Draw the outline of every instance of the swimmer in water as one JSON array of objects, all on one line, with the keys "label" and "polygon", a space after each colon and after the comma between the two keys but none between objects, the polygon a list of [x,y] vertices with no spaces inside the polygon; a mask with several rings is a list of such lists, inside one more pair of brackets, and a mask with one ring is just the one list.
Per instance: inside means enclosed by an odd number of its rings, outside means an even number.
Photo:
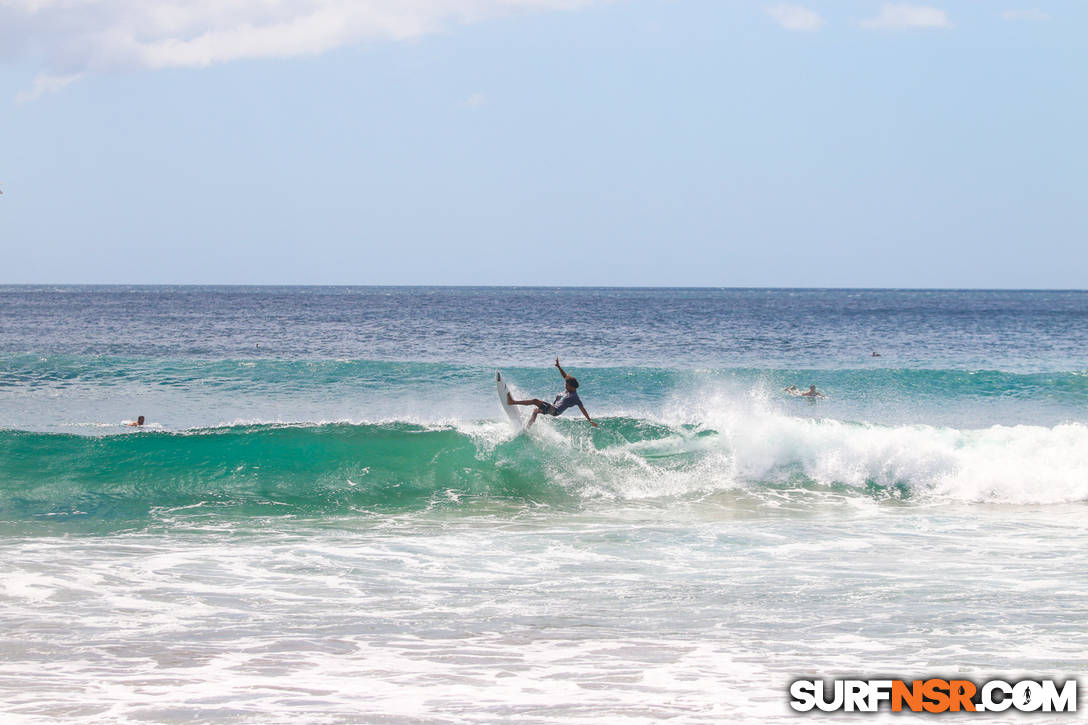
[{"label": "swimmer in water", "polygon": [[125,424],[130,427],[139,427],[144,425],[145,421],[145,417],[143,415],[139,415],[136,421]]},{"label": "swimmer in water", "polygon": [[814,398],[821,398],[826,397],[817,390],[815,385],[811,385],[808,391],[799,394],[803,397]]},{"label": "swimmer in water", "polygon": [[555,365],[565,382],[565,390],[554,398],[553,404],[539,399],[514,400],[508,391],[507,396],[508,405],[537,406],[525,428],[531,427],[540,413],[551,416],[559,416],[567,409],[576,406],[590,423],[595,427],[599,427],[597,423],[593,421],[584,407],[576,391],[579,386],[577,379],[565,373],[556,356]]}]

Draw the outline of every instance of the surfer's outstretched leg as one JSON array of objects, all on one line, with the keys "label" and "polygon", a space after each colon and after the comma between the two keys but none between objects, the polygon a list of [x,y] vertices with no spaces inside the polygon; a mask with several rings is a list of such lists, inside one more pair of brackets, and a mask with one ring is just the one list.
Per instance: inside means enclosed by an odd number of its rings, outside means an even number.
[{"label": "surfer's outstretched leg", "polygon": [[523,406],[534,405],[539,407],[542,403],[542,401],[538,399],[518,400],[513,399],[509,391],[507,394],[507,403],[510,405],[519,405]]}]

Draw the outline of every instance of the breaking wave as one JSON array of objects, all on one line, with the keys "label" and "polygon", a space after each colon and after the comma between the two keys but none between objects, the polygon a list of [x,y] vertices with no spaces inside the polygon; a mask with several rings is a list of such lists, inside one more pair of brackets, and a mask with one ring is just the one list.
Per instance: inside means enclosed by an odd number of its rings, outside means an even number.
[{"label": "breaking wave", "polygon": [[997,426],[961,429],[923,425],[895,426],[802,417],[750,410],[721,410],[698,422],[664,422],[635,417],[608,417],[596,431],[574,420],[550,421],[518,436],[504,423],[476,420],[427,425],[409,422],[239,425],[174,432],[146,431],[96,437],[12,430],[0,431],[0,515],[8,520],[48,515],[114,517],[142,516],[162,507],[217,506],[238,515],[409,510],[495,500],[524,505],[577,506],[590,501],[661,500],[739,489],[748,492],[829,489],[864,497],[1018,504],[1047,504],[1088,501],[1088,426],[1082,424]]}]

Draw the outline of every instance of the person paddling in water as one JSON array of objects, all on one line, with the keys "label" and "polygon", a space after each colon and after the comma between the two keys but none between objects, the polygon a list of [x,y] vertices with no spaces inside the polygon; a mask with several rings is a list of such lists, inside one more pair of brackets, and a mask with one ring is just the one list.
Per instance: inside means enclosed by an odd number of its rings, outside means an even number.
[{"label": "person paddling in water", "polygon": [[815,398],[823,398],[827,396],[817,390],[815,385],[811,385],[808,391],[802,392],[796,385],[792,385],[784,389],[784,391],[792,395],[814,399]]},{"label": "person paddling in water", "polygon": [[590,423],[595,427],[599,427],[597,423],[592,419],[584,407],[576,391],[579,386],[577,379],[567,374],[562,368],[557,357],[554,364],[565,381],[565,391],[556,396],[552,404],[539,399],[514,400],[508,391],[507,396],[507,402],[511,405],[534,406],[538,409],[533,412],[526,428],[531,427],[539,414],[554,416],[559,416],[567,409],[576,406]]}]

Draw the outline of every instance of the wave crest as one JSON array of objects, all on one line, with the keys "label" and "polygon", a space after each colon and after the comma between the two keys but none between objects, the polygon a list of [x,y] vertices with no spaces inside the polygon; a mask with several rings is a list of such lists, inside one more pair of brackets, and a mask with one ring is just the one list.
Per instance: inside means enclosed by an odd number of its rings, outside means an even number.
[{"label": "wave crest", "polygon": [[399,510],[499,499],[523,504],[576,505],[593,500],[670,499],[739,488],[751,493],[828,487],[864,496],[1024,504],[1088,501],[1088,426],[1076,422],[1055,426],[997,426],[973,431],[922,425],[890,426],[795,417],[777,413],[730,410],[698,423],[662,423],[636,418],[609,418],[599,431],[572,420],[548,421],[526,436],[514,436],[505,423],[477,422],[425,425],[396,422],[379,424],[249,425],[175,432],[143,432],[98,437],[0,430],[0,515],[9,519],[75,513],[104,517],[141,516],[156,508],[202,504],[226,506],[240,513]]}]

